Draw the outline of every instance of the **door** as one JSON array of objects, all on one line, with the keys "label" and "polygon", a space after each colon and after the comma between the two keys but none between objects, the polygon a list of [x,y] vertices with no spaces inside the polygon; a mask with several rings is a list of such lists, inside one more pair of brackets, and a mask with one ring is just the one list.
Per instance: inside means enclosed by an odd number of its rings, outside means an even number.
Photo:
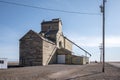
[{"label": "door", "polygon": [[65,64],[65,55],[58,55],[57,60],[59,65],[60,64]]}]

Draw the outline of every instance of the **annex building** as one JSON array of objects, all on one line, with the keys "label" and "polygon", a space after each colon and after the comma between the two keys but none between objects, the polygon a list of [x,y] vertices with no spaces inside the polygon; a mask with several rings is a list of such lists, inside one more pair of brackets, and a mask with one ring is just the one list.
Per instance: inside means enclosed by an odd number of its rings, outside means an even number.
[{"label": "annex building", "polygon": [[62,23],[60,19],[58,17],[57,19],[53,19],[50,21],[43,21],[41,24],[41,31],[38,33],[32,30],[28,31],[19,41],[19,46],[20,56],[19,61],[21,62],[19,62],[21,66],[33,66],[40,65],[57,64],[84,64],[89,63],[89,59],[88,57],[84,57],[73,55],[72,54],[72,44],[69,40],[68,41],[65,37],[62,31]]}]

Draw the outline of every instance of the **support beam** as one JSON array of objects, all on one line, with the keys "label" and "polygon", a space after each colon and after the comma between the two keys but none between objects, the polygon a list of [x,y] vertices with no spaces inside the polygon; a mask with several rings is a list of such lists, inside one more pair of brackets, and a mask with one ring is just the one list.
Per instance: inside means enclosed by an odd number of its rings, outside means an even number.
[{"label": "support beam", "polygon": [[90,56],[92,55],[84,49],[79,46],[75,43],[66,37],[65,36],[63,37],[72,43],[80,49],[84,51],[84,52]]}]

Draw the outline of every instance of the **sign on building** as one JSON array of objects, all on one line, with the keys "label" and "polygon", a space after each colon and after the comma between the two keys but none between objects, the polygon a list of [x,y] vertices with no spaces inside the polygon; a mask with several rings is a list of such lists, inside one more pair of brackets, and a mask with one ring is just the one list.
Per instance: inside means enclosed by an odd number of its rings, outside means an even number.
[{"label": "sign on building", "polygon": [[7,58],[0,58],[0,69],[7,69],[7,65],[8,63]]}]

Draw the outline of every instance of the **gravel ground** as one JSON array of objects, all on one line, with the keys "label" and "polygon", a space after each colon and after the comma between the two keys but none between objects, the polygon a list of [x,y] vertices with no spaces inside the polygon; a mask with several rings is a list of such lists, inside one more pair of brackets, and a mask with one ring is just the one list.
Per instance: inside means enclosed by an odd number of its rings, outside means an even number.
[{"label": "gravel ground", "polygon": [[101,64],[97,64],[95,65],[91,65],[85,66],[87,67],[83,70],[77,73],[73,73],[77,75],[76,76],[71,78],[66,79],[68,80],[120,80],[120,68],[115,67],[109,64],[106,64],[105,67],[105,73],[102,72],[102,65]]},{"label": "gravel ground", "polygon": [[0,70],[0,80],[120,80],[120,68],[118,68],[108,64],[105,65],[105,73],[100,72],[102,71],[102,65],[98,63],[91,63],[93,64],[83,65],[58,65],[60,64],[55,65],[41,66],[25,67],[14,68],[10,68],[6,70]]},{"label": "gravel ground", "polygon": [[109,62],[109,64],[114,66],[120,68],[120,62]]}]

